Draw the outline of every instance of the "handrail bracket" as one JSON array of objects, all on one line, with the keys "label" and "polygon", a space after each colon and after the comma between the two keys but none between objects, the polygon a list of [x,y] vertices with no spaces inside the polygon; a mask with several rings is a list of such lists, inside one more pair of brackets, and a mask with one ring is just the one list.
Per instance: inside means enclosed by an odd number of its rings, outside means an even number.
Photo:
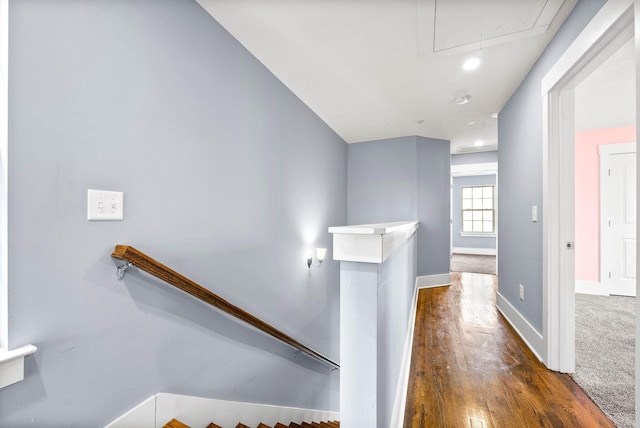
[{"label": "handrail bracket", "polygon": [[129,267],[133,266],[133,263],[129,262],[117,266],[116,269],[116,275],[118,280],[122,280],[124,277],[126,271]]}]

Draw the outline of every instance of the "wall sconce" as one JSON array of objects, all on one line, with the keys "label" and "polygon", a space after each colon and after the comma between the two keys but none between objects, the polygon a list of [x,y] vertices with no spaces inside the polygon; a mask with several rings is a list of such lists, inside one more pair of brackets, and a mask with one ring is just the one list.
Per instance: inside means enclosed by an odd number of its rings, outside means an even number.
[{"label": "wall sconce", "polygon": [[313,257],[310,253],[307,257],[307,265],[310,270],[310,266],[318,267],[320,266],[325,258],[327,250],[326,248],[317,248],[315,249],[316,253],[316,258],[318,262],[317,266],[313,264]]}]

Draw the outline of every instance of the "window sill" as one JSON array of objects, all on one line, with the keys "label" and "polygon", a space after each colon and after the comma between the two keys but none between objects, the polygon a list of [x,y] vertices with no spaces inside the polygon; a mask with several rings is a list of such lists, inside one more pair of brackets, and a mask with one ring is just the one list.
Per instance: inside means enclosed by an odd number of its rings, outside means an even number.
[{"label": "window sill", "polygon": [[0,388],[8,386],[24,379],[24,357],[35,353],[37,349],[34,345],[29,344],[10,351],[0,349]]},{"label": "window sill", "polygon": [[496,235],[497,234],[493,233],[480,233],[464,232],[460,232],[460,236],[467,237],[485,237],[487,238],[494,237],[495,239]]}]

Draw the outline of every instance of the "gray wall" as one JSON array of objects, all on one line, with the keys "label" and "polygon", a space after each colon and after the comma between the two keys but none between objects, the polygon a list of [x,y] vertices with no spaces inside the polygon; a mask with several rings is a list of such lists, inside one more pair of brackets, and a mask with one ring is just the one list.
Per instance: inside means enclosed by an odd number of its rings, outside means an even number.
[{"label": "gray wall", "polygon": [[[118,282],[110,254],[115,244],[129,243],[335,360],[339,358],[339,265],[328,257],[320,269],[307,270],[305,255],[310,248],[332,246],[327,226],[346,224],[347,145],[192,0],[83,1],[21,0],[10,3],[9,196],[10,346],[34,343],[40,350],[26,361],[26,380],[0,391],[0,426],[101,426],[153,394],[160,391],[292,406],[339,410],[339,373],[303,356],[133,268]],[[86,193],[88,188],[125,191],[124,222],[87,222]]]},{"label": "gray wall", "polygon": [[[461,236],[462,226],[462,187],[471,186],[487,186],[496,184],[496,174],[490,175],[468,176],[453,177],[452,198],[452,217],[453,221],[452,226],[452,246],[462,248],[471,248],[496,249],[496,237],[474,236]],[[497,187],[494,191],[497,197]]]},{"label": "gray wall", "polygon": [[449,230],[450,198],[450,147],[448,141],[413,136],[350,144],[348,148],[348,224],[356,224],[413,220],[421,221],[418,233],[418,275],[429,275],[449,273],[450,234]]},{"label": "gray wall", "polygon": [[417,194],[418,218],[420,225],[418,232],[418,275],[422,276],[427,275],[448,274],[450,270],[450,163],[450,145],[449,141],[417,137]]},{"label": "gray wall", "polygon": [[357,224],[412,220],[417,220],[417,150],[416,137],[405,137],[393,139],[373,141],[348,145],[348,218],[349,224]]},{"label": "gray wall", "polygon": [[[498,120],[498,136],[499,142],[498,161],[500,168],[498,183],[500,193],[498,207],[500,217],[498,229],[499,291],[538,331],[542,332],[543,307],[542,302],[542,231],[544,219],[539,215],[543,212],[542,201],[542,101],[539,83],[548,71],[605,2],[604,0],[580,0],[573,11],[528,75],[500,113]],[[531,208],[534,204],[538,206],[539,220],[536,224],[531,222]],[[520,301],[518,295],[518,284],[526,285],[526,301]]]}]

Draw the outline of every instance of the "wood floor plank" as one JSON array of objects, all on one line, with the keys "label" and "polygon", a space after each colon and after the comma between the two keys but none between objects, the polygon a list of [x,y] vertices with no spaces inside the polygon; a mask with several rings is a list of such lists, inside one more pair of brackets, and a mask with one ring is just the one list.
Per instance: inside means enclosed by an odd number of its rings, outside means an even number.
[{"label": "wood floor plank", "polygon": [[535,356],[495,308],[495,296],[498,279],[493,275],[452,273],[452,286],[420,290],[418,300],[404,427],[422,428],[427,427],[485,428],[504,427],[615,427],[603,413],[568,376],[548,370]]},{"label": "wood floor plank", "polygon": [[164,425],[163,428],[190,428],[189,426],[174,418]]}]

